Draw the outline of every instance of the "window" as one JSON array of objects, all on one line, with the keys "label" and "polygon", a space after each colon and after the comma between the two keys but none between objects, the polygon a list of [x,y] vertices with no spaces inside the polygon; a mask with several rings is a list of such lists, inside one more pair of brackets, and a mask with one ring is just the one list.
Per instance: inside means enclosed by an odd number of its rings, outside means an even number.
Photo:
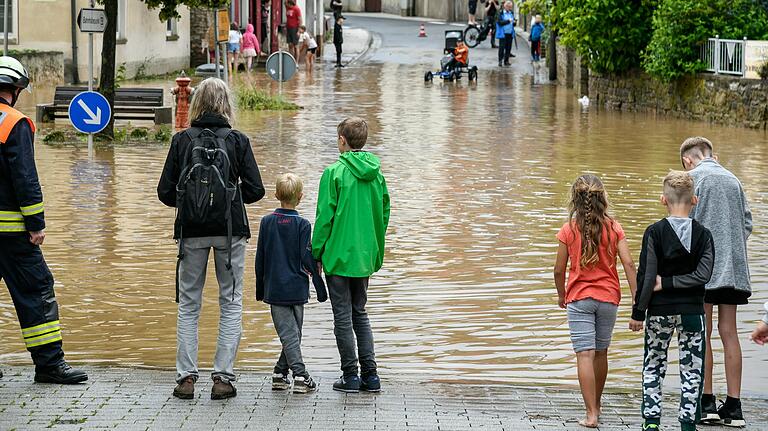
[{"label": "window", "polygon": [[[18,0],[8,0],[8,28],[9,38],[15,38],[16,32],[16,18],[17,4]],[[5,30],[4,25],[4,2],[0,0],[0,39],[2,39]]]},{"label": "window", "polygon": [[116,35],[118,41],[124,41],[127,39],[126,30],[126,0],[117,0],[118,6],[117,16]]},{"label": "window", "polygon": [[178,30],[177,26],[178,22],[176,19],[170,19],[166,21],[166,40],[178,40]]}]

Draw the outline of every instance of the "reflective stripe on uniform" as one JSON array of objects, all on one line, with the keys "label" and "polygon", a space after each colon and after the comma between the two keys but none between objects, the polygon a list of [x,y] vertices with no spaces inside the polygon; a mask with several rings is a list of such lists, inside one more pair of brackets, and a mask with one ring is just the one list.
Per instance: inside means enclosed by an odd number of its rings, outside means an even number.
[{"label": "reflective stripe on uniform", "polygon": [[25,232],[27,231],[26,227],[24,223],[14,222],[8,222],[0,221],[0,232]]},{"label": "reflective stripe on uniform", "polygon": [[30,216],[41,213],[44,211],[44,207],[43,202],[42,202],[31,205],[21,207],[21,214],[24,216]]},{"label": "reflective stripe on uniform", "polygon": [[24,120],[28,122],[33,134],[37,130],[31,119],[19,111],[5,104],[0,103],[0,112],[2,115],[0,118],[0,144],[6,144],[12,130],[19,121]]},{"label": "reflective stripe on uniform", "polygon": [[23,214],[19,211],[0,211],[0,222],[19,221],[23,221],[24,219]]},{"label": "reflective stripe on uniform", "polygon": [[27,348],[40,346],[62,340],[60,321],[56,319],[56,321],[49,322],[31,327],[27,328],[22,328],[22,334]]}]

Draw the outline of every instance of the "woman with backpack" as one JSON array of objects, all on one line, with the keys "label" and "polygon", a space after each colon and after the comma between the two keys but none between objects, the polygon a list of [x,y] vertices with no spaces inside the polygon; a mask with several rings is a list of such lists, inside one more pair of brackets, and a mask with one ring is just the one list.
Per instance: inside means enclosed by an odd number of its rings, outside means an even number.
[{"label": "woman with backpack", "polygon": [[242,301],[246,243],[250,233],[245,204],[255,203],[266,194],[248,137],[233,128],[234,114],[233,99],[226,84],[218,78],[208,78],[200,83],[192,98],[190,109],[191,127],[174,135],[157,190],[161,202],[176,209],[174,234],[179,250],[177,266],[176,299],[178,303],[176,377],[177,385],[173,392],[175,398],[194,399],[194,385],[199,376],[197,364],[198,346],[198,324],[209,253],[213,248],[216,274],[219,286],[220,321],[217,348],[215,353],[211,399],[224,399],[236,396],[234,363],[242,332]]}]

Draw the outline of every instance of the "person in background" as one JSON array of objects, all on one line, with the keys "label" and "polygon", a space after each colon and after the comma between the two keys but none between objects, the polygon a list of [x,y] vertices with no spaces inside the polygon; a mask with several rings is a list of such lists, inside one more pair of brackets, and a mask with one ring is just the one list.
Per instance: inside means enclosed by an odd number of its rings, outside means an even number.
[{"label": "person in background", "polygon": [[477,25],[476,16],[478,1],[479,0],[468,0],[468,24],[471,25]]},{"label": "person in background", "polygon": [[643,393],[641,410],[644,421],[643,430],[660,430],[662,414],[662,388],[669,362],[668,350],[676,331],[678,339],[681,392],[678,420],[682,431],[696,431],[696,425],[700,418],[700,401],[703,384],[705,336],[704,313],[705,286],[712,276],[715,253],[711,232],[688,216],[697,203],[693,180],[687,172],[673,171],[664,178],[662,200],[669,216],[647,227],[643,238],[637,280],[637,291],[629,326],[632,331],[641,331],[645,323],[645,336],[642,381]]},{"label": "person in background", "polygon": [[766,313],[755,329],[752,333],[750,337],[752,341],[759,345],[764,345],[768,343],[768,302],[764,304],[764,310]]},{"label": "person in background", "polygon": [[505,1],[503,9],[499,15],[496,24],[496,38],[499,39],[498,63],[499,67],[506,66],[510,66],[509,58],[516,56],[510,52],[515,36],[515,31],[514,26],[515,18],[513,10],[513,1]]},{"label": "person in background", "polygon": [[[621,260],[633,298],[636,291],[636,271],[622,226],[608,212],[608,197],[603,183],[597,176],[588,174],[578,177],[572,186],[569,207],[569,219],[557,234],[558,248],[554,272],[554,279],[558,294],[558,303],[561,308],[566,309],[573,348],[577,358],[577,372],[587,416],[578,423],[585,427],[594,428],[598,426],[601,409],[601,400],[608,373],[608,352],[621,298],[621,288],[616,264],[617,256]],[[568,278],[566,285],[566,270],[570,267]]]},{"label": "person in background", "polygon": [[300,8],[296,4],[295,0],[287,0],[285,8],[286,20],[287,41],[289,45],[289,52],[294,58],[298,60],[299,29],[302,24],[302,13]]},{"label": "person in background", "polygon": [[304,314],[304,306],[309,300],[309,278],[313,281],[319,302],[325,302],[327,298],[326,287],[318,270],[317,263],[312,257],[311,242],[311,225],[306,219],[302,218],[296,210],[303,196],[303,183],[299,177],[289,173],[280,176],[277,181],[275,197],[280,201],[281,206],[272,213],[262,218],[259,231],[255,265],[256,273],[256,299],[269,304],[274,326],[283,347],[273,372],[272,390],[288,390],[291,384],[288,378],[289,369],[293,375],[293,393],[309,393],[317,390],[317,384],[306,370],[301,351],[301,343]]},{"label": "person in background", "polygon": [[485,11],[486,15],[484,21],[486,26],[490,28],[489,34],[491,42],[492,48],[497,48],[496,29],[496,24],[497,16],[499,12],[499,5],[498,0],[488,0],[486,6]]},{"label": "person in background", "polygon": [[342,0],[331,0],[330,6],[333,13],[334,21],[336,21],[342,14],[343,4]]},{"label": "person in background", "polygon": [[535,23],[532,27],[530,33],[531,51],[532,61],[539,62],[541,58],[541,46],[542,38],[545,28],[542,22],[542,15],[535,15]]},{"label": "person in background", "polygon": [[324,270],[334,317],[334,331],[343,374],[332,386],[335,391],[354,393],[361,391],[377,392],[381,390],[374,350],[374,340],[366,308],[370,276],[382,268],[385,250],[385,237],[390,217],[390,199],[379,158],[369,152],[363,151],[368,135],[368,126],[365,120],[353,117],[342,121],[337,128],[339,160],[325,169],[319,183],[315,228],[312,240],[312,252],[315,259]]},{"label": "person in background", "polygon": [[342,63],[341,59],[342,55],[343,35],[343,25],[345,20],[344,16],[340,15],[336,20],[334,25],[333,40],[336,52],[336,68],[341,68],[345,67]]},{"label": "person in background", "polygon": [[[742,411],[740,397],[742,378],[742,353],[737,326],[737,306],[748,304],[748,299],[751,295],[750,275],[747,253],[747,241],[753,227],[751,211],[742,184],[736,176],[721,165],[714,156],[713,143],[704,137],[692,137],[685,140],[680,148],[681,162],[685,170],[689,171],[695,182],[695,192],[700,203],[692,209],[691,216],[711,231],[716,251],[713,275],[706,287],[705,306],[707,321],[707,340],[704,390],[702,398],[702,423],[718,423],[734,427],[747,426]],[[725,356],[725,370],[727,386],[727,398],[718,410],[713,389],[713,354],[711,338],[713,327],[715,305],[717,308],[717,325]]]},{"label": "person in background", "polygon": [[318,45],[314,38],[308,33],[305,25],[301,25],[299,32],[299,43],[302,50],[306,50],[305,64],[309,73],[312,73],[313,67]]},{"label": "person in background", "polygon": [[[193,94],[189,112],[191,127],[174,135],[157,188],[158,199],[165,205],[175,208],[174,237],[178,241],[177,286],[178,318],[177,322],[176,383],[173,396],[182,399],[194,399],[195,393],[194,386],[199,376],[198,363],[198,325],[203,299],[203,291],[210,252],[213,250],[216,275],[219,286],[219,332],[213,365],[211,399],[218,400],[236,396],[234,365],[242,333],[242,314],[243,280],[247,239],[251,236],[245,206],[263,199],[265,192],[249,138],[231,126],[235,118],[234,101],[227,84],[219,78],[207,78],[198,85]],[[200,200],[206,203],[209,190],[211,205],[203,205],[203,211],[196,211]],[[215,145],[225,150],[226,157],[221,156],[219,151],[207,151]],[[221,182],[208,181],[209,175],[221,178]],[[203,148],[213,159],[200,155]],[[191,174],[182,176],[182,172]]]},{"label": "person in background", "polygon": [[267,36],[269,31],[268,28],[268,24],[270,21],[270,9],[269,2],[262,2],[261,9],[261,31],[260,44],[263,48],[265,45],[265,41],[267,40]]},{"label": "person in background", "polygon": [[258,56],[261,51],[259,42],[255,34],[253,25],[249,23],[246,28],[246,32],[242,35],[242,54],[246,61],[246,70],[250,73],[252,66],[253,60],[255,57],[258,64]]},{"label": "person in background", "polygon": [[[40,383],[75,384],[89,380],[85,371],[71,368],[66,362],[63,347],[59,309],[54,290],[54,279],[45,261],[41,248],[46,236],[45,207],[34,155],[34,140],[35,126],[32,120],[14,108],[22,91],[29,88],[30,81],[28,72],[18,60],[9,56],[1,56],[0,64],[0,277],[5,283],[11,297],[21,331],[20,335],[35,365],[34,381]],[[8,318],[10,307],[4,302],[4,318]]]},{"label": "person in background", "polygon": [[230,28],[227,45],[229,76],[232,77],[233,73],[237,71],[239,58],[241,40],[242,36],[236,23],[232,23]]}]

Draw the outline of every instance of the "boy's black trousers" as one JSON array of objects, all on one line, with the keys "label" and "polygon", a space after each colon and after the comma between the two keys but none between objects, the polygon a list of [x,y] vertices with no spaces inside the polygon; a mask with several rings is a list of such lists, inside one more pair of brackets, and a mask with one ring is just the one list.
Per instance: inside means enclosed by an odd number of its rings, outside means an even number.
[{"label": "boy's black trousers", "polygon": [[58,306],[53,289],[54,279],[44,259],[40,247],[31,243],[28,234],[0,236],[0,279],[4,280],[9,290],[18,318],[25,344],[38,370],[53,367],[64,363],[64,357],[58,311]]},{"label": "boy's black trousers", "polygon": [[342,43],[334,43],[334,44],[336,51],[337,65],[341,65],[342,64],[341,60],[342,52]]}]

